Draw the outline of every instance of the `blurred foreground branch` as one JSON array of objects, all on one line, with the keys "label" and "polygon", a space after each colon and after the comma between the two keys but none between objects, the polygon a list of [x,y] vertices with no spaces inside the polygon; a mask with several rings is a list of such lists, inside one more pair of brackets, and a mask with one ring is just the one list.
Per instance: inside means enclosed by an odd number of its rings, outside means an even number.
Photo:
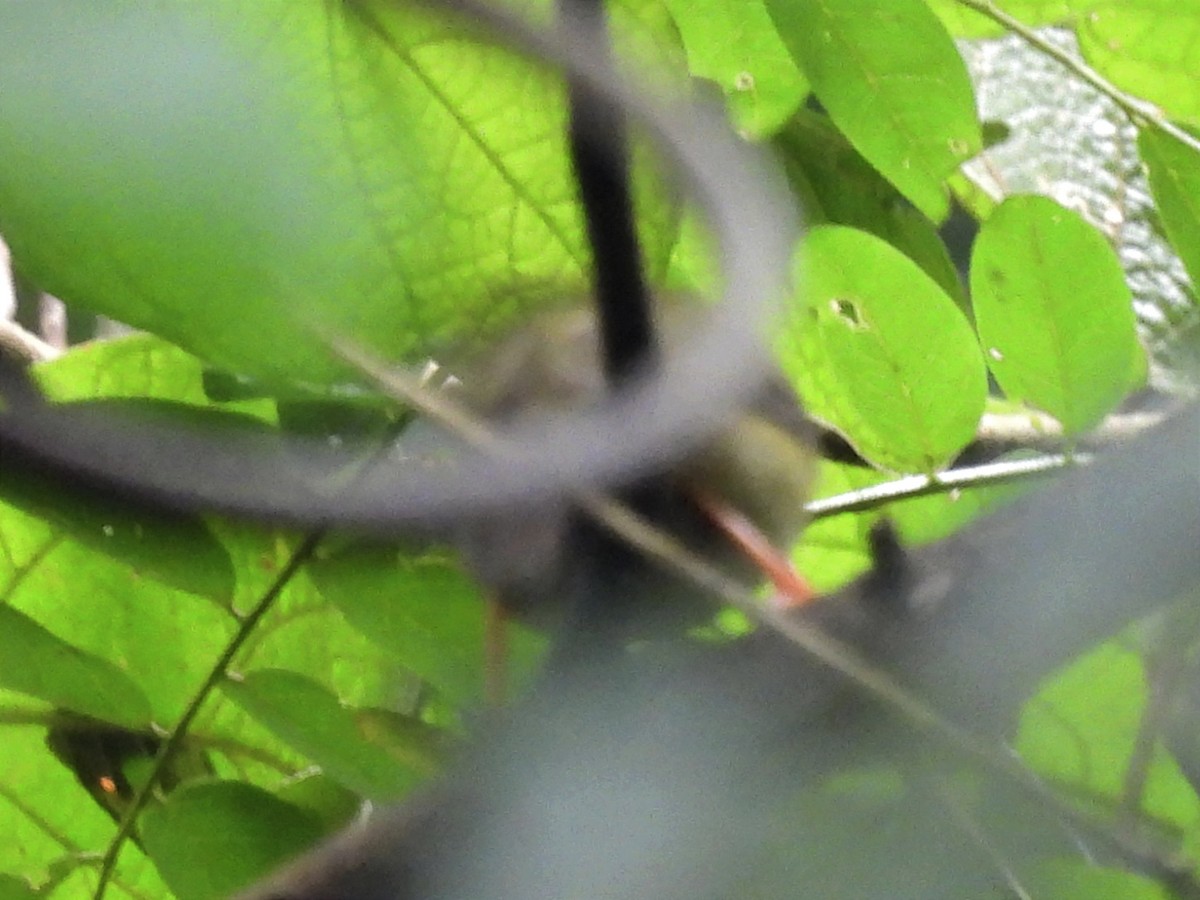
[{"label": "blurred foreground branch", "polygon": [[[662,648],[582,666],[541,684],[522,705],[484,735],[464,764],[419,798],[348,831],[245,898],[295,900],[571,896],[680,898],[738,896],[966,896],[1018,878],[1031,859],[1082,853],[1157,877],[1179,896],[1200,896],[1184,862],[1150,838],[1065,817],[1033,791],[981,775],[970,813],[994,844],[981,849],[978,830],[960,828],[931,793],[904,787],[880,794],[840,796],[825,776],[887,765],[942,771],[955,754],[859,694],[854,685],[766,630],[730,644]],[[953,721],[1001,747],[1023,703],[1049,673],[1200,580],[1200,411],[1194,408],[1040,493],[940,543],[909,554],[884,550],[876,570],[804,614],[807,623],[852,646]]]}]

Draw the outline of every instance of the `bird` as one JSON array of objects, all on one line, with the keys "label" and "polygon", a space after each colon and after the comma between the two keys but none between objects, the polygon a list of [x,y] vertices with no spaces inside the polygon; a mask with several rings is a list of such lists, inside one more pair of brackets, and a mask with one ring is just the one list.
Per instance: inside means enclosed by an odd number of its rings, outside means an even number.
[{"label": "bird", "polygon": [[[769,579],[786,605],[806,603],[814,594],[788,563],[786,554],[806,523],[805,505],[816,473],[818,428],[803,412],[797,395],[778,369],[767,377],[743,409],[736,410],[678,462],[664,467],[652,460],[643,480],[653,483],[662,500],[654,523],[723,573],[754,584]],[[447,365],[455,375],[455,399],[491,425],[512,425],[539,414],[567,412],[601,400],[608,389],[602,371],[595,315],[585,302],[537,314],[468,359]],[[574,552],[569,501],[552,501],[545,508],[490,511],[459,525],[455,539],[468,568],[495,599],[497,619],[508,615],[538,628],[551,629],[563,621],[563,597],[568,593]],[[667,628],[680,632],[712,612],[702,592],[675,572],[647,565],[660,615],[642,616],[656,634]],[[656,305],[657,334],[668,352],[686,338],[703,306],[671,296]]]}]

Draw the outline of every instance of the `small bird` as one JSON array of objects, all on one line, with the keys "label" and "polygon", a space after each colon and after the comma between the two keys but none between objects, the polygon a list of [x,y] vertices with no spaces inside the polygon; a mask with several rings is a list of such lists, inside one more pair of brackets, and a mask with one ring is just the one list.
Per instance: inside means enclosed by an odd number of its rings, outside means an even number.
[{"label": "small bird", "polygon": [[[651,462],[646,476],[662,479],[672,497],[666,520],[655,522],[704,559],[736,577],[757,582],[769,577],[786,604],[799,604],[813,596],[784,555],[806,523],[805,504],[815,472],[817,428],[803,413],[791,387],[779,372],[764,383],[752,401],[679,463],[661,472]],[[587,306],[541,314],[457,370],[461,384],[458,399],[487,421],[508,424],[537,413],[563,412],[601,399],[607,389],[603,378],[594,316]],[[494,513],[464,524],[457,539],[471,570],[493,592],[503,611],[536,626],[550,627],[560,619],[565,575],[570,561],[569,510],[565,502],[557,508]],[[658,332],[667,350],[686,337],[689,320],[701,306],[670,300],[658,307]],[[686,594],[693,613],[680,615],[677,603],[664,604],[664,619],[685,626],[707,611],[701,592],[672,572],[670,596]]]}]

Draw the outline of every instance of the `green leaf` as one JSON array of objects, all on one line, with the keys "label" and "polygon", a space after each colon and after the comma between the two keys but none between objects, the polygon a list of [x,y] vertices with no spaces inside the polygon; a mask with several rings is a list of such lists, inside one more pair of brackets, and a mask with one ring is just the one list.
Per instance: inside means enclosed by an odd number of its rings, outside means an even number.
[{"label": "green leaf", "polygon": [[1200,284],[1200,155],[1172,138],[1148,127],[1139,131],[1138,142],[1139,153],[1147,168],[1151,187],[1159,219],[1174,250],[1178,254],[1194,284]]},{"label": "green leaf", "polygon": [[1113,868],[1098,867],[1094,861],[1082,859],[1046,861],[1035,867],[1031,874],[1022,878],[1023,886],[1035,897],[1045,896],[1057,900],[1170,900],[1174,895],[1163,885],[1146,876]]},{"label": "green leaf", "polygon": [[784,41],[811,82],[818,99],[857,149],[928,217],[940,221],[949,210],[943,181],[983,147],[969,75],[953,41],[923,0],[767,0],[769,10]]},{"label": "green leaf", "polygon": [[333,831],[349,824],[359,814],[362,804],[361,797],[324,773],[309,768],[301,775],[287,782],[278,792],[279,798],[296,806],[315,817],[326,831]]},{"label": "green leaf", "polygon": [[859,154],[825,116],[801,109],[775,139],[774,145],[781,152],[785,171],[803,202],[805,216],[811,224],[838,224],[860,229],[883,239],[912,259],[962,307],[967,306],[964,289],[946,248],[932,222],[909,204],[890,183]]},{"label": "green leaf", "polygon": [[310,677],[289,671],[265,669],[251,672],[239,680],[231,679],[221,683],[226,695],[280,738],[321,766],[330,776],[361,795],[377,800],[397,800],[413,786],[415,779],[411,770],[406,770],[381,746],[367,741],[355,718],[354,712],[342,706],[337,697]]},{"label": "green leaf", "polygon": [[1010,398],[1037,406],[1059,419],[1068,434],[1076,434],[1097,423],[1125,396],[1141,366],[1141,350],[1136,337],[1131,295],[1117,258],[1103,236],[1080,217],[1048,199],[1036,196],[1013,196],[1000,205],[983,226],[974,246],[971,268],[971,287],[977,327],[993,374]]},{"label": "green leaf", "polygon": [[1196,4],[1171,0],[1104,0],[1087,3],[1087,14],[1079,17],[1076,31],[1084,58],[1119,87],[1160,107],[1170,119],[1200,126],[1200,96],[1195,88],[1200,75],[1200,46],[1195,38],[1200,32],[1200,8]]},{"label": "green leaf", "polygon": [[[553,75],[469,34],[425,8],[389,2],[328,3],[323,0],[264,0],[254,3],[97,4],[83,0],[0,4],[0,160],[0,227],[20,269],[33,283],[72,302],[174,340],[220,367],[280,385],[329,391],[355,377],[326,345],[334,332],[397,359],[416,361],[505,327],[526,308],[560,301],[563,289],[580,287],[589,257],[564,144],[562,91]],[[677,228],[675,202],[645,188],[638,197],[644,247],[652,272],[665,267]]]},{"label": "green leaf", "polygon": [[7,874],[0,874],[0,900],[37,900],[38,894],[26,880]]},{"label": "green leaf", "polygon": [[[416,557],[399,554],[392,548],[359,544],[309,564],[308,571],[321,593],[340,609],[350,623],[414,673],[446,693],[454,703],[477,704],[483,695],[485,633],[483,600],[479,589],[445,553],[430,552]],[[509,624],[509,658],[517,676],[527,676],[540,656],[544,641],[514,623]]]},{"label": "green leaf", "polygon": [[0,500],[48,523],[63,534],[128,566],[133,572],[171,586],[228,604],[234,591],[235,575],[229,554],[198,515],[168,512],[133,503],[129,497],[77,483],[64,482],[60,475],[9,460],[0,469]]},{"label": "green leaf", "polygon": [[189,784],[170,796],[165,805],[150,808],[140,820],[143,843],[165,881],[179,900],[223,900],[315,843],[323,835],[318,824],[309,814],[257,787],[240,782],[218,781]]},{"label": "green leaf", "polygon": [[875,463],[895,470],[932,472],[945,465],[973,438],[986,396],[985,370],[976,341],[963,314],[952,301],[917,265],[881,240],[862,232],[838,226],[822,226],[812,229],[802,245],[797,280],[801,285],[802,309],[786,323],[780,342],[781,362],[798,387],[811,413],[842,431],[860,453]]},{"label": "green leaf", "polygon": [[772,133],[796,110],[808,92],[808,84],[780,39],[762,0],[668,0],[668,5],[681,33],[687,53],[689,69],[693,75],[717,82],[724,94],[731,113],[739,129],[752,136]]},{"label": "green leaf", "polygon": [[107,661],[91,655],[61,640],[34,620],[6,605],[0,605],[0,686],[42,699],[53,705],[109,722],[134,728],[145,728],[151,720],[151,704],[136,683],[123,671]]}]

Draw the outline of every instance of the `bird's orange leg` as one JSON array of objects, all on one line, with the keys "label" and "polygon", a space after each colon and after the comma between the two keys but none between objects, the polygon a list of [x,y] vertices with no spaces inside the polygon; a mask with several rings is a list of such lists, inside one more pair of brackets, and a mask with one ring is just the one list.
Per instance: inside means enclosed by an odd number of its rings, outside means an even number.
[{"label": "bird's orange leg", "polygon": [[756,525],[737,509],[714,496],[702,491],[696,491],[695,499],[704,515],[771,581],[777,592],[775,602],[783,609],[794,609],[807,605],[818,595],[782,552],[775,547]]}]

